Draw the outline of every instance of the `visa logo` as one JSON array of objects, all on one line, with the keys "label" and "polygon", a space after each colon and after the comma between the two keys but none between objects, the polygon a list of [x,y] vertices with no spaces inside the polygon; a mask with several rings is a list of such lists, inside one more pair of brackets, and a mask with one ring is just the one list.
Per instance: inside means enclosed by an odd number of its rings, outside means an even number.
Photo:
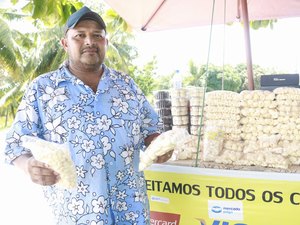
[{"label": "visa logo", "polygon": [[[237,223],[233,224],[227,221],[224,221],[214,220],[212,224],[210,225],[248,225],[244,223]],[[208,225],[205,220],[201,219],[197,219],[200,223],[200,225]]]},{"label": "visa logo", "polygon": [[[226,221],[222,221],[222,224],[221,221],[216,220],[212,222],[214,223],[211,225],[230,225],[230,223]],[[240,223],[236,223],[234,224],[232,225],[246,225],[248,224]]]}]

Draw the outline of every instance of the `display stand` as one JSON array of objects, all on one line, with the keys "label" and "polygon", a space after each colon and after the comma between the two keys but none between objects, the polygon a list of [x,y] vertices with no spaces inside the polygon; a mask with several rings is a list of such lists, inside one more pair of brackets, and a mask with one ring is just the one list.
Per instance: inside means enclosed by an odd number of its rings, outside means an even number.
[{"label": "display stand", "polygon": [[257,171],[264,169],[258,167],[252,168],[248,167],[232,169],[221,168],[204,168],[205,166],[211,167],[212,164],[201,163],[199,168],[192,167],[194,161],[186,160],[181,161],[169,162],[162,164],[153,164],[150,168],[145,171],[147,182],[147,187],[151,210],[151,224],[158,224],[207,225],[280,225],[284,224],[293,225],[299,225],[298,219],[300,203],[300,174],[296,173],[265,171]]}]

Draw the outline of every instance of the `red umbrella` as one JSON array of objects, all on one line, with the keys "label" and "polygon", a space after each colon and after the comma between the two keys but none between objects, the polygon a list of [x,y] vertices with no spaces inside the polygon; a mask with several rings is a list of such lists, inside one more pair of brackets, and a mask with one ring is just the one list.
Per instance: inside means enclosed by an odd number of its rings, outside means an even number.
[{"label": "red umbrella", "polygon": [[[221,0],[164,0],[128,0],[124,1],[116,0],[105,0],[124,20],[135,29],[139,31],[154,31],[202,26],[206,26],[212,24],[222,24],[232,22],[240,21],[244,23],[245,40],[246,50],[248,79],[249,83],[249,89],[253,91],[254,87],[252,65],[252,61],[250,40],[249,27],[249,21],[256,20],[277,19],[291,17],[296,17],[300,16],[300,0]],[[211,20],[213,11],[213,21]]]}]

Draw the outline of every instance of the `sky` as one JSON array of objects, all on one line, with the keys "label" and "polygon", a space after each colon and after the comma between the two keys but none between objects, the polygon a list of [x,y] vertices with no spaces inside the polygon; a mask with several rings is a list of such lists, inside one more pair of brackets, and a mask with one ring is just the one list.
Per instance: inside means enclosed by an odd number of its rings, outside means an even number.
[{"label": "sky", "polygon": [[[246,63],[246,58],[244,32],[242,25],[237,22],[230,26],[226,25],[214,25],[212,28],[212,36],[210,46],[210,51],[208,51],[209,42],[210,26],[166,31],[137,33],[135,44],[138,46],[140,56],[137,62],[142,65],[151,59],[155,54],[158,60],[158,69],[161,74],[166,74],[171,73],[178,69],[183,72],[188,71],[188,63],[191,60],[198,64],[204,65],[208,62],[217,65],[229,64],[234,65],[241,63]],[[250,29],[250,36],[252,56],[252,63],[259,65],[265,68],[273,68],[277,71],[288,73],[299,73],[300,69],[300,18],[279,19],[275,24],[273,29],[267,28],[262,28],[258,30]]]}]

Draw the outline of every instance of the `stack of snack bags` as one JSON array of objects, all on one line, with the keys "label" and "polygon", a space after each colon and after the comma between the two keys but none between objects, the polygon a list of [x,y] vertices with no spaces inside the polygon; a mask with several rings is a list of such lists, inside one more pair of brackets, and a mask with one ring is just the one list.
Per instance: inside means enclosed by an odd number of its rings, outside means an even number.
[{"label": "stack of snack bags", "polygon": [[214,91],[206,93],[205,110],[205,122],[203,142],[203,161],[214,161],[218,163],[222,163],[231,164],[240,158],[242,154],[241,130],[240,125],[240,106],[241,102],[239,93],[228,91]]},{"label": "stack of snack bags", "polygon": [[179,129],[183,128],[184,129],[189,130],[189,116],[188,107],[189,103],[187,94],[187,90],[184,88],[179,88],[177,89],[171,89],[170,93],[171,95],[171,102],[172,122],[172,129]]},{"label": "stack of snack bags", "polygon": [[[200,126],[203,125],[204,121],[204,118],[201,118],[205,115],[202,115],[202,112],[204,112],[203,106],[204,104],[203,99],[204,101],[204,88],[202,87],[191,87],[189,88],[188,89],[189,101],[190,105],[189,103],[190,125],[190,134],[193,135],[198,135],[200,130]],[[201,125],[201,121],[202,119],[202,123]]]},{"label": "stack of snack bags", "polygon": [[159,90],[154,93],[155,102],[154,103],[154,108],[162,120],[163,122],[163,127],[164,131],[167,131],[172,129],[172,123],[171,106],[171,102],[170,98],[169,91],[165,90]]},{"label": "stack of snack bags", "polygon": [[256,90],[254,91],[245,91],[241,92],[242,108],[241,112],[242,116],[241,125],[242,123],[242,137],[245,141],[244,154],[242,159],[236,164],[247,165],[255,165],[273,167],[288,168],[288,162],[282,155],[282,148],[278,148],[278,143],[281,137],[278,129],[278,119],[279,115],[277,109],[277,104],[274,92],[262,90]]},{"label": "stack of snack bags", "polygon": [[281,136],[281,140],[279,142],[279,146],[283,148],[282,155],[288,158],[291,164],[296,165],[300,164],[300,88],[279,87],[281,88],[277,88],[273,91],[276,96],[277,107],[279,116],[278,117],[277,129],[280,136]]}]

